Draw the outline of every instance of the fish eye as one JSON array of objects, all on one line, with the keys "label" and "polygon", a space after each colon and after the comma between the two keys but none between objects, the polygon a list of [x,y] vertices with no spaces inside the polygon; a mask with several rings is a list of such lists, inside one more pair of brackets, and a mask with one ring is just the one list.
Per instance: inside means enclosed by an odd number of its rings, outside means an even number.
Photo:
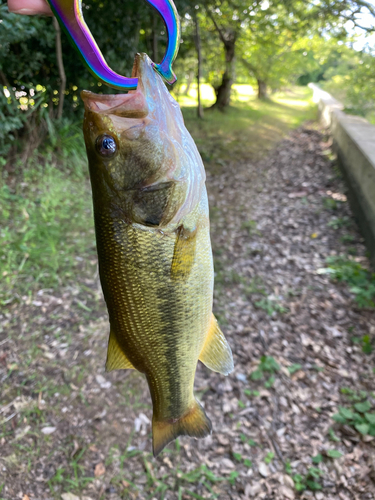
[{"label": "fish eye", "polygon": [[101,134],[96,140],[96,149],[101,156],[108,158],[114,156],[117,151],[117,146],[116,142],[114,138],[108,134]]}]

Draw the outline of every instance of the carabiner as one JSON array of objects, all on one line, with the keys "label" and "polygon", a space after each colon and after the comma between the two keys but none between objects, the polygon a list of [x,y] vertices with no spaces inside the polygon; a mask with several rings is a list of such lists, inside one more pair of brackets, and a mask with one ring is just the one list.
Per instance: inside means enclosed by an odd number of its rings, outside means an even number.
[{"label": "carabiner", "polygon": [[[92,74],[103,83],[113,88],[125,91],[136,90],[138,79],[124,77],[116,73],[109,67],[104,58],[84,19],[82,9],[82,0],[47,0],[60,25],[82,57],[85,63]],[[177,55],[180,41],[180,26],[179,17],[175,6],[172,0],[147,0],[158,12],[162,17],[167,31],[168,41],[166,52],[160,64],[153,63],[154,68],[169,84],[173,84],[177,79],[172,69],[172,64]]]}]

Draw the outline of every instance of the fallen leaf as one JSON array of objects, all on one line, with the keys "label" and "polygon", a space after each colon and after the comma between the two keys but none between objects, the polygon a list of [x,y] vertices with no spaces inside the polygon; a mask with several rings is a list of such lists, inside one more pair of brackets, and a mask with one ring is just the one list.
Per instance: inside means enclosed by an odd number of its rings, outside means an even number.
[{"label": "fallen leaf", "polygon": [[47,435],[51,434],[56,431],[56,427],[50,426],[48,426],[43,428],[42,427],[41,432],[46,435]]},{"label": "fallen leaf", "polygon": [[95,466],[95,469],[94,473],[95,477],[98,477],[105,474],[106,470],[104,465],[103,463],[99,463]]},{"label": "fallen leaf", "polygon": [[267,477],[270,473],[268,466],[263,462],[260,462],[259,466],[258,467],[259,472],[263,477]]},{"label": "fallen leaf", "polygon": [[63,493],[61,496],[62,500],[79,500],[81,499],[77,496],[69,492],[70,493]]}]

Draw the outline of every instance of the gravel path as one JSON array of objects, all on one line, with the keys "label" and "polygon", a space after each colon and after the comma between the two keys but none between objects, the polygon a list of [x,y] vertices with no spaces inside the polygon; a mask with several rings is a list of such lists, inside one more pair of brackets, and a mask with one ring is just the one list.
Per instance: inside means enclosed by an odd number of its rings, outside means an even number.
[{"label": "gravel path", "polygon": [[103,369],[108,326],[97,280],[83,281],[93,298],[84,305],[92,312],[77,309],[77,290],[66,290],[56,297],[46,290],[35,301],[11,308],[1,319],[3,330],[0,339],[0,377],[4,388],[0,406],[3,421],[0,442],[0,496],[7,500],[40,500],[56,498],[65,500],[134,499],[275,499],[314,498],[318,500],[375,499],[375,438],[347,422],[336,423],[331,417],[342,407],[349,411],[362,403],[362,413],[372,413],[375,355],[365,353],[359,339],[375,333],[375,311],[358,308],[347,286],[316,271],[325,267],[328,255],[351,254],[356,261],[368,267],[365,250],[346,201],[345,189],[331,156],[329,143],[323,133],[313,126],[295,131],[274,150],[270,157],[252,166],[247,163],[229,165],[208,178],[216,277],[214,309],[234,352],[235,370],[227,379],[198,365],[195,389],[213,423],[213,435],[203,441],[181,439],[155,460],[150,453],[150,428],[151,410],[147,387],[141,375],[131,371],[106,374]]}]

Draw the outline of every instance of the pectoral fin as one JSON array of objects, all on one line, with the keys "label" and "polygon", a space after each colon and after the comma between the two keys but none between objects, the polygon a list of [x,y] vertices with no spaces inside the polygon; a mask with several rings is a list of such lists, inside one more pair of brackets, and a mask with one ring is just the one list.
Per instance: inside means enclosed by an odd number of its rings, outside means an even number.
[{"label": "pectoral fin", "polygon": [[115,335],[111,329],[109,338],[107,354],[106,367],[105,367],[107,372],[114,370],[121,369],[134,369],[134,367],[128,359],[121,348],[117,340]]},{"label": "pectoral fin", "polygon": [[185,229],[182,225],[177,229],[177,237],[174,249],[174,252],[171,269],[171,278],[177,280],[185,280],[189,275],[193,266],[195,256],[196,242],[196,236],[197,230],[192,231]]},{"label": "pectoral fin", "polygon": [[220,328],[214,315],[212,315],[209,331],[207,335],[206,340],[199,358],[200,361],[213,371],[218,372],[224,375],[228,375],[234,368],[231,349]]}]

